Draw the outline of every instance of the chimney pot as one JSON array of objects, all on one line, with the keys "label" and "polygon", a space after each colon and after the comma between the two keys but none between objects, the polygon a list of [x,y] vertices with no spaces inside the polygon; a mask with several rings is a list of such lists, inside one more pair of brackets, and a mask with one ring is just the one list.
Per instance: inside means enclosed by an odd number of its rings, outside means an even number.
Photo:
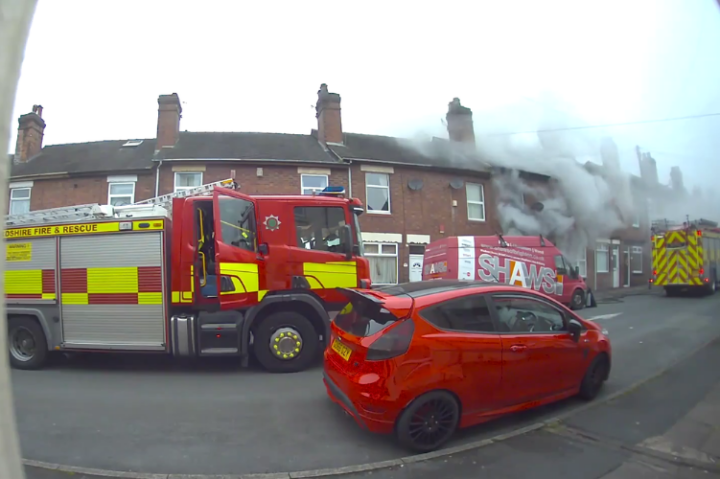
[{"label": "chimney pot", "polygon": [[343,136],[341,116],[341,98],[339,94],[329,92],[327,84],[323,83],[318,91],[318,99],[316,105],[316,117],[318,121],[318,138],[321,143],[343,143]]}]

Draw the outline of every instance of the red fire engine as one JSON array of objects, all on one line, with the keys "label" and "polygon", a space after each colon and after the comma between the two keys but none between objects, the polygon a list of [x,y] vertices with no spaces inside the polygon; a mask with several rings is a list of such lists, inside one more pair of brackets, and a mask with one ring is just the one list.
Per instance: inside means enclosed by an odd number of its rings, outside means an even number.
[{"label": "red fire engine", "polygon": [[369,263],[363,256],[358,216],[364,211],[360,200],[345,197],[343,187],[330,187],[315,195],[293,196],[251,196],[240,193],[231,179],[125,206],[88,205],[31,212],[7,217],[5,282],[11,364],[16,368],[33,369],[42,367],[51,351],[152,352],[184,356],[238,356],[246,366],[251,352],[265,369],[275,372],[291,372],[306,369],[319,354],[328,337],[329,311],[339,310],[345,300],[335,287],[370,287]]}]

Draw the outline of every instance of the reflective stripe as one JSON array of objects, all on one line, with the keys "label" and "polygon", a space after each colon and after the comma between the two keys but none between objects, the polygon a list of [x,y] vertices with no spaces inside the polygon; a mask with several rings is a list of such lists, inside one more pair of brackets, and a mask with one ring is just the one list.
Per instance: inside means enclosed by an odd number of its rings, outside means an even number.
[{"label": "reflective stripe", "polygon": [[229,263],[220,263],[220,272],[221,276],[228,276],[232,282],[234,291],[225,292],[221,292],[221,295],[245,293],[259,292],[259,286],[258,265],[255,263]]},{"label": "reflective stripe", "polygon": [[355,261],[344,261],[342,262],[314,263],[303,263],[303,274],[310,285],[311,289],[330,289],[340,287],[357,287],[357,265]]},{"label": "reflective stripe", "polygon": [[163,303],[162,287],[163,283],[161,266],[155,267],[119,267],[97,268],[74,268],[61,270],[61,296],[63,304],[74,305],[126,305],[149,304],[154,305]]},{"label": "reflective stripe", "polygon": [[55,283],[55,269],[49,269],[41,270],[6,270],[4,274],[5,280],[5,294],[7,299],[46,300],[52,300],[56,299]]}]

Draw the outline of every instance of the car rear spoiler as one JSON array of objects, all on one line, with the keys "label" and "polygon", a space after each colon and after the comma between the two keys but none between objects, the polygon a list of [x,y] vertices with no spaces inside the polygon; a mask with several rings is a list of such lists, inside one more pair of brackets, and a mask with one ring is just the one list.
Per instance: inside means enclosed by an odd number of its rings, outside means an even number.
[{"label": "car rear spoiler", "polygon": [[374,295],[366,294],[357,290],[348,288],[335,288],[339,291],[345,295],[350,301],[354,300],[368,301],[379,307],[383,305],[384,301],[379,298],[375,297]]}]

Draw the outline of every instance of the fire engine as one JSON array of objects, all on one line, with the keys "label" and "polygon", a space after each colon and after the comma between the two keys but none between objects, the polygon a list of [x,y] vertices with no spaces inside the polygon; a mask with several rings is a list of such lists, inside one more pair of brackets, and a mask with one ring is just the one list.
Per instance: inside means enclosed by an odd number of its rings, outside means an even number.
[{"label": "fire engine", "polygon": [[11,365],[19,369],[41,369],[52,352],[152,352],[184,357],[211,356],[236,356],[246,367],[252,354],[265,369],[274,372],[293,372],[305,369],[318,357],[329,334],[329,311],[338,311],[346,301],[336,288],[371,287],[368,260],[363,257],[358,216],[364,211],[360,200],[346,197],[343,187],[330,187],[314,195],[280,196],[250,196],[239,192],[237,184],[230,179],[124,206],[92,204],[38,211],[6,217],[6,261],[5,284]]},{"label": "fire engine", "polygon": [[704,290],[711,294],[715,293],[720,276],[720,229],[717,222],[701,219],[692,221],[688,221],[681,223],[664,220],[653,221],[651,226],[652,260],[653,273],[649,284],[663,287],[667,295],[672,296],[685,291],[694,290]]}]

